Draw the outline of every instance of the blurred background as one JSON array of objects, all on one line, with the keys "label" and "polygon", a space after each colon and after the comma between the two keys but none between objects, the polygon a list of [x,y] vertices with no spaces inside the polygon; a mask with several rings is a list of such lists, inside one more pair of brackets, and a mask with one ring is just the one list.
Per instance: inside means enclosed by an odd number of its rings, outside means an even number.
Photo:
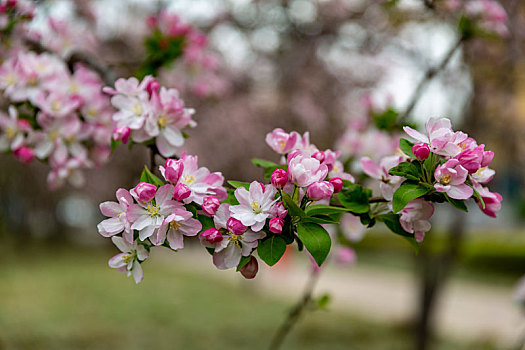
[{"label": "blurred background", "polygon": [[[525,148],[525,2],[518,0],[500,0],[506,15],[481,35],[472,34],[460,9],[470,1],[406,0],[175,0],[171,1],[127,0],[43,0],[34,2],[36,9],[30,27],[42,45],[66,59],[79,51],[106,65],[118,78],[155,73],[164,85],[178,87],[187,105],[195,109],[198,126],[190,131],[184,150],[199,156],[199,165],[223,173],[226,179],[249,181],[262,178],[262,170],[251,165],[251,157],[279,161],[263,139],[275,127],[309,133],[317,147],[342,150],[349,172],[359,174],[358,160],[360,156],[382,157],[392,150],[391,141],[401,134],[394,128],[371,128],[370,120],[386,120],[390,114],[399,122],[423,126],[428,117],[450,117],[455,130],[463,130],[497,154],[492,165],[497,173],[490,189],[503,195],[502,209],[496,220],[485,216],[473,205],[468,215],[438,207],[419,255],[406,242],[379,226],[364,232],[350,222],[344,227],[356,256],[342,264],[334,257],[322,273],[315,296],[330,295],[328,306],[307,312],[283,344],[285,349],[519,349],[525,329],[524,291],[515,288],[525,271],[524,190]],[[87,171],[83,187],[64,186],[52,192],[46,187],[47,165],[35,161],[25,166],[6,153],[0,156],[0,349],[209,349],[266,348],[273,334],[301,293],[310,273],[310,262],[292,250],[274,268],[261,271],[255,280],[244,280],[237,272],[215,270],[209,255],[192,246],[179,253],[154,254],[144,266],[146,279],[139,285],[110,269],[106,262],[117,250],[97,233],[96,226],[102,219],[97,204],[112,199],[117,188],[133,188],[150,156],[146,148],[119,146],[106,165]],[[153,54],[162,49],[162,40],[155,42],[151,18],[161,18],[160,13],[171,13],[206,36],[207,63],[200,65],[182,59],[156,65]]]}]

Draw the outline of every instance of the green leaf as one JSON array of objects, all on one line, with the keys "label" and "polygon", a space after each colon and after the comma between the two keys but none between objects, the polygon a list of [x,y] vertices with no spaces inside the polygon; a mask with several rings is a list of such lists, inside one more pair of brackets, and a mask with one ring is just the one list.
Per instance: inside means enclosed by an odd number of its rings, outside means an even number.
[{"label": "green leaf", "polygon": [[140,182],[144,182],[152,184],[158,187],[162,186],[165,184],[156,176],[145,166],[140,178]]},{"label": "green leaf", "polygon": [[249,190],[250,184],[251,183],[236,181],[227,181],[232,187],[236,188],[243,187],[248,190]]},{"label": "green leaf", "polygon": [[304,218],[306,215],[304,211],[297,205],[287,193],[283,192],[282,193],[282,197],[285,205],[288,210],[290,215],[297,217]]},{"label": "green leaf", "polygon": [[350,211],[348,208],[338,207],[328,205],[324,205],[320,204],[321,205],[312,205],[308,206],[305,210],[306,215],[310,216],[314,216],[322,214],[324,215],[328,215],[336,213],[342,213]]},{"label": "green leaf", "polygon": [[404,230],[399,221],[400,216],[396,214],[391,213],[389,214],[383,215],[376,217],[380,220],[383,221],[388,228],[394,233],[401,236],[407,240],[418,252],[419,250],[419,246],[418,242],[414,239],[414,234],[408,232]]},{"label": "green leaf", "polygon": [[406,139],[402,138],[401,138],[399,143],[401,151],[406,155],[413,159],[416,159],[415,155],[413,153],[412,148],[414,145],[415,144]]},{"label": "green leaf", "polygon": [[222,202],[225,203],[232,205],[238,205],[239,203],[234,194],[234,190],[230,188],[226,188],[228,196],[227,199]]},{"label": "green leaf", "polygon": [[389,170],[389,174],[395,176],[401,176],[406,178],[412,180],[418,181],[420,177],[420,172],[417,166],[414,164],[410,162],[403,162],[398,165],[394,167]]},{"label": "green leaf", "polygon": [[259,257],[270,266],[274,265],[280,260],[284,253],[286,249],[286,243],[282,237],[274,235],[259,243],[257,250]]},{"label": "green leaf", "polygon": [[477,190],[472,187],[473,189],[473,195],[481,204],[482,205],[482,209],[486,209],[484,208],[486,207],[483,199]]},{"label": "green leaf", "polygon": [[112,138],[111,141],[111,152],[113,153],[120,143],[122,143],[122,141],[117,141]]},{"label": "green leaf", "polygon": [[256,166],[264,168],[276,168],[280,166],[280,165],[274,162],[265,160],[264,159],[254,158],[250,161]]},{"label": "green leaf", "polygon": [[310,253],[316,262],[319,267],[325,260],[329,253],[331,245],[331,239],[327,231],[323,227],[318,224],[314,223],[301,222],[297,226],[297,233],[306,248]]},{"label": "green leaf", "polygon": [[465,212],[469,212],[467,208],[464,200],[460,200],[454,199],[445,194],[445,197],[450,204],[456,208]]},{"label": "green leaf", "polygon": [[317,305],[319,309],[324,309],[326,310],[331,300],[331,298],[329,294],[324,294],[317,299]]},{"label": "green leaf", "polygon": [[411,201],[415,199],[424,196],[430,190],[416,183],[410,182],[405,182],[395,191],[393,198],[393,212],[396,213],[400,211]]},{"label": "green leaf", "polygon": [[236,270],[237,272],[241,269],[249,262],[250,262],[252,256],[250,255],[246,257],[244,256],[242,256],[240,261],[238,265]]},{"label": "green leaf", "polygon": [[201,232],[208,229],[213,228],[215,227],[214,222],[212,218],[205,215],[198,215],[197,218],[200,222],[202,225],[202,227]]},{"label": "green leaf", "polygon": [[337,196],[341,204],[350,211],[354,213],[365,213],[369,211],[369,198],[371,194],[370,191],[363,190],[362,186],[353,184],[355,185],[341,191]]},{"label": "green leaf", "polygon": [[311,222],[323,224],[338,224],[339,222],[339,220],[335,220],[329,216],[325,215],[318,215],[316,216],[309,216],[304,218],[303,221],[307,222]]}]

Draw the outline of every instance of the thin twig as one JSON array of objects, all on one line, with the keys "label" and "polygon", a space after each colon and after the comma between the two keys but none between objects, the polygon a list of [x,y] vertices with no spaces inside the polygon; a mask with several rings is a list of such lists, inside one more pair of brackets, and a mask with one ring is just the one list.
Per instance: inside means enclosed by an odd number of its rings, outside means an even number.
[{"label": "thin twig", "polygon": [[465,39],[462,35],[450,49],[440,64],[435,67],[430,67],[426,72],[423,78],[415,89],[409,104],[404,113],[400,116],[399,121],[402,122],[406,120],[412,112],[416,105],[420,99],[425,89],[429,82],[447,66],[451,59],[464,42]]},{"label": "thin twig", "polygon": [[303,291],[302,296],[294,307],[289,312],[286,318],[275,333],[269,346],[269,350],[278,350],[282,345],[286,337],[298,321],[305,310],[310,304],[312,300],[312,295],[319,278],[321,270],[313,270],[311,273]]}]

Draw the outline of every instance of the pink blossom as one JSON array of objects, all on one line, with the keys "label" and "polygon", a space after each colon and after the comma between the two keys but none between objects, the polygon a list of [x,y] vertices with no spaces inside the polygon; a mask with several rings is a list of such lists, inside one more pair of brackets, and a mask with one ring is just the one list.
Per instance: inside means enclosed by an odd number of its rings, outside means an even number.
[{"label": "pink blossom", "polygon": [[139,202],[143,202],[143,203],[151,201],[155,196],[157,189],[155,185],[144,182],[140,182],[135,188],[130,191],[131,195]]},{"label": "pink blossom", "polygon": [[300,135],[295,132],[291,132],[290,134],[286,133],[283,129],[277,128],[270,133],[266,134],[266,143],[276,152],[280,154],[285,154],[293,150]]},{"label": "pink blossom", "polygon": [[501,209],[501,205],[502,197],[499,193],[495,192],[490,192],[489,189],[478,184],[474,184],[475,188],[482,198],[485,205],[485,207],[483,210],[483,206],[477,198],[476,201],[482,212],[491,217],[496,218],[497,216],[497,212]]},{"label": "pink blossom", "polygon": [[334,177],[329,179],[329,183],[332,184],[332,185],[334,189],[333,193],[338,193],[342,190],[343,184],[343,183],[342,179],[338,177]]},{"label": "pink blossom", "polygon": [[433,204],[420,198],[418,198],[409,202],[401,212],[400,223],[404,230],[415,235],[416,240],[420,242],[422,241],[426,232],[430,230],[431,226],[428,220],[432,217],[434,210]]},{"label": "pink blossom", "polygon": [[13,155],[20,161],[25,164],[27,164],[33,161],[34,159],[34,153],[32,149],[28,147],[24,146],[18,148],[13,151]]},{"label": "pink blossom", "polygon": [[191,194],[191,190],[187,185],[180,183],[175,186],[174,194],[173,198],[178,201],[182,201],[189,197]]},{"label": "pink blossom", "polygon": [[241,221],[245,226],[249,226],[255,232],[260,231],[266,223],[266,219],[271,215],[271,208],[276,201],[274,197],[276,193],[276,189],[272,185],[268,185],[264,192],[257,181],[254,181],[250,184],[249,191],[242,187],[237,188],[234,193],[236,198],[239,202],[239,205],[231,206],[230,209],[233,217]]},{"label": "pink blossom", "polygon": [[160,166],[159,169],[163,177],[169,182],[173,184],[177,184],[183,172],[184,168],[183,161],[179,160],[171,159],[166,159],[164,166]]},{"label": "pink blossom", "polygon": [[332,170],[329,172],[328,177],[331,178],[340,178],[340,179],[349,181],[353,183],[355,183],[355,181],[354,177],[350,174],[345,172],[344,169],[344,165],[338,160],[336,160],[333,165]]},{"label": "pink blossom", "polygon": [[404,179],[398,176],[392,176],[388,173],[390,169],[398,165],[404,158],[401,156],[391,156],[382,158],[379,164],[367,157],[361,158],[361,164],[363,172],[372,178],[380,181],[380,188],[383,197],[389,201],[391,201],[394,193],[401,184]]},{"label": "pink blossom", "polygon": [[215,228],[210,228],[201,233],[200,238],[213,245],[217,243],[219,243],[223,240],[223,236],[220,231]]},{"label": "pink blossom", "polygon": [[313,201],[326,200],[330,199],[334,192],[334,186],[330,182],[326,181],[318,181],[313,183],[308,187],[307,192],[307,197]]},{"label": "pink blossom", "polygon": [[288,157],[288,173],[291,182],[301,187],[306,187],[315,182],[323,180],[328,174],[328,167],[325,165],[320,163],[317,159],[313,158],[307,153],[303,151],[296,151],[296,153]]},{"label": "pink blossom", "polygon": [[165,218],[158,230],[154,232],[150,239],[153,244],[158,245],[163,244],[166,238],[170,247],[175,250],[181,249],[185,246],[183,240],[184,236],[196,236],[202,228],[202,224],[197,220],[193,218],[193,214],[182,207],[174,209],[172,213]]},{"label": "pink blossom", "polygon": [[434,174],[437,182],[434,186],[437,191],[447,193],[451,198],[458,199],[467,199],[471,197],[473,193],[473,189],[464,183],[467,179],[468,171],[462,167],[457,159],[451,159],[442,165],[438,166]]},{"label": "pink blossom", "polygon": [[361,223],[361,221],[359,217],[352,214],[343,214],[341,218],[340,225],[343,234],[345,238],[352,242],[356,242],[361,241],[367,228],[367,227]]},{"label": "pink blossom", "polygon": [[143,245],[136,243],[138,242],[129,243],[120,237],[115,236],[111,238],[113,242],[122,253],[118,254],[110,259],[108,263],[109,266],[118,270],[119,272],[126,273],[128,277],[133,275],[136,284],[143,280],[143,271],[140,262],[148,258],[149,254]]},{"label": "pink blossom", "polygon": [[220,205],[220,203],[217,197],[213,196],[205,196],[203,199],[202,209],[206,214],[210,215],[214,215]]},{"label": "pink blossom", "polygon": [[231,217],[227,220],[226,224],[226,228],[232,233],[236,235],[242,235],[247,229],[247,227],[241,223],[242,222],[232,217]]},{"label": "pink blossom", "polygon": [[274,233],[279,234],[281,235],[284,224],[284,220],[282,218],[278,217],[270,219],[269,224],[269,230]]},{"label": "pink blossom", "polygon": [[325,153],[322,151],[317,151],[319,152],[315,152],[312,156],[314,158],[318,160],[319,160],[319,162],[323,163],[325,159]]},{"label": "pink blossom", "polygon": [[276,188],[281,189],[285,186],[288,181],[288,174],[285,170],[277,168],[272,172],[271,177],[271,181],[272,185]]},{"label": "pink blossom", "polygon": [[412,147],[412,151],[415,156],[418,160],[422,161],[427,159],[430,153],[430,149],[428,145],[425,143],[417,143]]},{"label": "pink blossom", "polygon": [[130,245],[133,241],[133,234],[130,223],[127,218],[126,212],[129,206],[134,203],[131,194],[126,190],[121,188],[117,190],[116,195],[118,202],[112,202],[108,201],[100,204],[100,209],[102,214],[111,218],[103,221],[96,226],[100,234],[105,237],[110,237],[115,235],[124,231],[123,237]]},{"label": "pink blossom", "polygon": [[276,202],[272,207],[270,210],[270,216],[275,217],[279,217],[283,218],[287,215],[288,211],[285,207],[284,208],[283,202]]},{"label": "pink blossom", "polygon": [[0,136],[0,152],[8,150],[14,150],[19,148],[23,145],[25,138],[26,134],[31,130],[31,127],[18,118],[18,111],[14,106],[10,106],[8,110],[10,116],[5,116],[0,113],[0,131],[4,132]]},{"label": "pink blossom", "polygon": [[495,171],[494,170],[487,167],[482,167],[484,168],[480,168],[474,173],[469,175],[474,182],[481,183],[486,183],[490,181],[494,176],[495,175]]},{"label": "pink blossom", "polygon": [[343,247],[338,248],[336,254],[336,258],[335,256],[337,262],[343,265],[352,265],[355,263],[356,259],[356,254],[353,248],[343,246]]},{"label": "pink blossom", "polygon": [[129,127],[125,126],[123,127],[118,127],[113,130],[113,132],[112,136],[115,141],[122,141],[125,145],[128,141],[130,136],[131,131]]}]

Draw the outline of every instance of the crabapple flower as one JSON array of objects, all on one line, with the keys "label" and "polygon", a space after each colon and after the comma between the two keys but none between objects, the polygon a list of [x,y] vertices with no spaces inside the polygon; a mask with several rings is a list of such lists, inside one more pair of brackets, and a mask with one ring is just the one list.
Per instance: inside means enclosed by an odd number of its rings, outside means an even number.
[{"label": "crabapple flower", "polygon": [[129,127],[125,126],[121,127],[118,127],[113,130],[112,137],[115,141],[122,141],[125,145],[128,141],[130,136],[131,131]]},{"label": "crabapple flower", "polygon": [[201,233],[200,238],[213,245],[214,244],[221,242],[223,240],[223,236],[220,231],[215,228],[210,228]]},{"label": "crabapple flower", "polygon": [[284,154],[288,153],[293,150],[296,145],[297,141],[300,136],[297,132],[291,132],[290,134],[286,133],[283,129],[279,128],[275,128],[271,133],[266,134],[266,142],[273,150],[279,154]]},{"label": "crabapple flower", "polygon": [[166,238],[170,247],[175,250],[184,248],[184,244],[183,240],[184,236],[196,236],[202,228],[202,224],[197,220],[193,218],[193,214],[183,208],[177,208],[173,210],[172,214],[165,218],[158,230],[150,237],[150,241],[155,245],[159,245],[164,243]]},{"label": "crabapple flower", "polygon": [[226,224],[226,228],[232,233],[236,235],[242,235],[247,229],[247,227],[243,225],[240,221],[232,217],[231,217],[227,220]]},{"label": "crabapple flower", "polygon": [[288,211],[285,207],[284,208],[283,202],[276,202],[272,207],[270,210],[270,216],[283,218],[287,215]]},{"label": "crabapple flower", "polygon": [[178,201],[182,201],[189,197],[191,194],[191,190],[187,185],[179,183],[179,184],[176,185],[174,191],[174,199]]},{"label": "crabapple flower", "polygon": [[25,164],[27,164],[33,161],[35,157],[32,149],[28,147],[24,146],[18,148],[13,151],[13,155],[20,161]]},{"label": "crabapple flower", "polygon": [[[217,235],[215,231],[210,232],[206,237],[201,234],[201,243],[206,246],[214,248],[213,262],[216,267],[222,270],[229,269],[238,265],[242,256],[249,256],[252,250],[258,246],[258,241],[267,235],[263,232],[254,232],[248,229],[240,235],[231,232],[228,228],[228,220],[232,217],[230,204],[223,203],[218,209],[214,217],[214,222],[216,230],[222,234],[223,239],[214,244],[210,244],[210,237]],[[260,189],[260,186],[255,186]]]},{"label": "crabapple flower", "polygon": [[471,174],[470,175],[471,179],[476,182],[479,183],[486,183],[490,181],[494,176],[495,175],[495,171],[494,170],[487,167],[482,167],[484,168],[479,168],[475,173]]},{"label": "crabapple flower", "polygon": [[284,220],[282,218],[278,217],[270,219],[269,224],[269,230],[274,233],[279,234],[281,235],[284,224]]},{"label": "crabapple flower", "polygon": [[209,215],[214,215],[220,205],[220,203],[217,197],[213,196],[204,196],[203,201],[202,208],[205,213]]},{"label": "crabapple flower", "polygon": [[430,222],[428,220],[432,217],[434,210],[433,204],[420,198],[418,198],[409,202],[401,212],[400,223],[404,230],[414,234],[416,240],[419,242],[423,241],[426,232],[430,230],[431,226]]},{"label": "crabapple flower", "polygon": [[144,240],[152,235],[165,223],[165,219],[173,213],[175,209],[179,209],[183,207],[182,203],[172,200],[174,189],[174,185],[164,185],[157,190],[154,196],[155,201],[152,200],[148,202],[139,202],[139,204],[133,204],[129,206],[126,213],[129,221],[132,222],[131,229],[139,231],[139,236],[140,240]]},{"label": "crabapple flower", "polygon": [[111,218],[103,221],[96,226],[100,234],[105,237],[110,237],[115,235],[124,231],[123,237],[127,243],[133,243],[133,235],[130,223],[127,218],[126,212],[128,208],[133,202],[133,198],[127,190],[121,188],[117,190],[116,195],[118,202],[107,201],[100,204],[100,209],[102,214]]},{"label": "crabapple flower", "polygon": [[422,161],[427,159],[430,153],[430,149],[428,145],[425,143],[417,143],[412,147],[412,151],[415,156],[418,160]]},{"label": "crabapple flower", "polygon": [[307,197],[313,201],[328,200],[330,199],[334,192],[334,186],[330,182],[326,181],[318,181],[313,183],[308,187],[307,192]]},{"label": "crabapple flower", "polygon": [[0,131],[3,131],[3,134],[0,134],[0,152],[8,150],[14,151],[22,146],[24,142],[25,136],[31,129],[30,125],[24,120],[18,118],[18,113],[17,109],[13,106],[9,106],[8,113],[9,113],[9,117],[0,114]]},{"label": "crabapple flower", "polygon": [[143,280],[143,271],[140,263],[149,257],[149,253],[143,245],[139,245],[137,242],[129,243],[120,237],[115,236],[111,238],[113,243],[120,249],[122,253],[116,255],[108,261],[108,265],[122,273],[127,273],[128,277],[132,275],[137,284]]},{"label": "crabapple flower", "polygon": [[497,212],[501,209],[501,205],[502,197],[499,193],[495,192],[490,192],[487,188],[482,186],[478,184],[474,184],[474,187],[481,197],[485,205],[485,209],[480,201],[476,198],[476,203],[477,203],[481,211],[488,216],[495,218],[497,217]]},{"label": "crabapple flower", "polygon": [[277,191],[272,185],[268,185],[264,193],[258,181],[254,181],[250,184],[249,191],[242,187],[237,188],[234,193],[237,200],[239,201],[239,205],[231,206],[230,210],[232,214],[231,216],[241,221],[243,225],[250,227],[254,232],[258,232],[264,227],[266,220],[271,214],[271,208],[276,201],[274,198]]},{"label": "crabapple flower", "polygon": [[343,183],[342,179],[338,177],[334,177],[329,179],[329,183],[332,184],[332,185],[334,189],[333,193],[338,193],[342,190],[343,184]]},{"label": "crabapple flower", "polygon": [[180,160],[170,159],[166,159],[164,166],[160,166],[159,169],[163,177],[169,182],[173,184],[177,184],[182,174],[184,169],[184,163]]},{"label": "crabapple flower", "polygon": [[317,159],[313,158],[306,152],[298,150],[288,156],[288,172],[290,181],[300,187],[306,187],[315,182],[323,180],[328,174],[328,167],[325,165],[320,163]]},{"label": "crabapple flower", "polygon": [[157,189],[158,188],[154,185],[149,183],[144,182],[140,182],[136,187],[131,190],[130,193],[138,202],[143,202],[143,203],[151,201],[155,196]]},{"label": "crabapple flower", "polygon": [[271,175],[271,181],[272,185],[276,188],[281,189],[287,184],[288,180],[288,174],[285,170],[281,169],[278,168],[273,171]]},{"label": "crabapple flower", "polygon": [[372,178],[381,181],[380,186],[382,195],[386,200],[391,201],[394,193],[401,184],[404,178],[397,176],[393,176],[388,173],[390,169],[398,165],[404,158],[401,156],[389,156],[381,159],[380,163],[378,164],[369,158],[365,157],[361,158],[361,164],[363,172]]},{"label": "crabapple flower", "polygon": [[438,118],[431,118],[426,123],[427,136],[407,126],[406,125],[403,129],[406,133],[413,138],[418,141],[429,145],[432,152],[442,156],[453,157],[461,152],[461,148],[459,144],[466,140],[468,136],[464,133],[459,131],[457,132],[453,132],[450,120],[446,118],[436,119]]},{"label": "crabapple flower", "polygon": [[456,199],[467,199],[471,197],[473,193],[473,189],[464,183],[467,179],[468,171],[462,167],[457,159],[452,159],[437,167],[434,174],[437,182],[434,186],[438,192],[445,192],[450,197]]}]

